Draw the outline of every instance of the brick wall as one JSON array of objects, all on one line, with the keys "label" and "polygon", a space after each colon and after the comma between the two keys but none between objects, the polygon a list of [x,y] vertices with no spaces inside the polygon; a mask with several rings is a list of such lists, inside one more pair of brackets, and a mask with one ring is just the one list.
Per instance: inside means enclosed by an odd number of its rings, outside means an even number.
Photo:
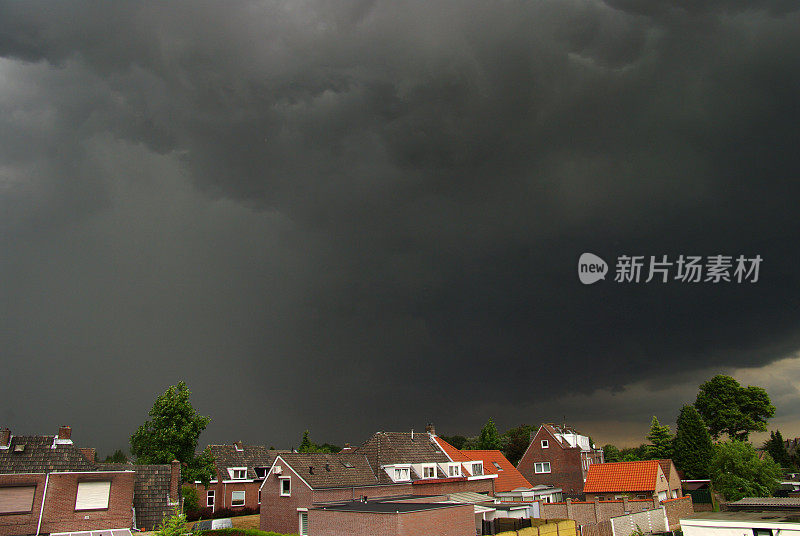
[{"label": "brick wall", "polygon": [[661,502],[665,509],[669,524],[669,530],[676,530],[681,527],[679,522],[681,518],[684,518],[694,513],[694,506],[691,499],[691,495]]},{"label": "brick wall", "polygon": [[[40,532],[45,533],[133,527],[133,500],[135,472],[93,472],[91,473],[52,473],[49,479]],[[0,536],[7,536],[36,533],[45,487],[46,475],[0,475],[0,485],[36,484],[32,513],[17,515],[8,515],[0,516]],[[108,509],[101,510],[75,511],[75,503],[79,481],[111,481]]]},{"label": "brick wall", "polygon": [[230,483],[219,482],[210,484],[208,488],[196,483],[194,485],[198,495],[199,504],[201,508],[205,508],[207,504],[207,491],[212,488],[215,492],[214,505],[214,509],[229,508],[236,509],[236,507],[231,507],[231,501],[232,491],[245,491],[245,507],[252,508],[258,508],[258,491],[261,485],[261,480],[254,482]]},{"label": "brick wall", "polygon": [[310,509],[309,514],[309,534],[331,536],[418,536],[434,534],[438,536],[473,536],[475,532],[475,522],[473,508],[470,504],[430,510],[401,513],[373,513]]},{"label": "brick wall", "polygon": [[635,500],[609,501],[573,501],[568,499],[565,503],[540,503],[541,517],[547,519],[572,519],[582,526],[598,524],[609,520],[613,517],[620,516],[626,513],[635,513],[660,507],[658,500]]}]

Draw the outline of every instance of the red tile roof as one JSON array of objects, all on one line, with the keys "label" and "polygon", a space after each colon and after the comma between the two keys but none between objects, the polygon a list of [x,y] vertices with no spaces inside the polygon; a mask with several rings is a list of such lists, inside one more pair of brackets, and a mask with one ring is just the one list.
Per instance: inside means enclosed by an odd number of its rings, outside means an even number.
[{"label": "red tile roof", "polygon": [[462,451],[454,447],[440,437],[436,436],[435,439],[437,443],[444,452],[452,461],[457,462],[468,462],[472,459],[464,455]]},{"label": "red tile roof", "polygon": [[[499,450],[466,450],[460,452],[472,460],[477,461],[483,461],[484,474],[497,474],[498,476],[495,482],[495,491],[500,492],[511,491],[518,488],[525,488],[529,489],[533,487],[530,483],[507,459]],[[502,470],[498,470],[493,463],[497,463]]]},{"label": "red tile roof", "polygon": [[637,491],[655,491],[657,479],[660,471],[660,466],[657,460],[593,464],[589,468],[584,488],[584,493],[603,493]]}]

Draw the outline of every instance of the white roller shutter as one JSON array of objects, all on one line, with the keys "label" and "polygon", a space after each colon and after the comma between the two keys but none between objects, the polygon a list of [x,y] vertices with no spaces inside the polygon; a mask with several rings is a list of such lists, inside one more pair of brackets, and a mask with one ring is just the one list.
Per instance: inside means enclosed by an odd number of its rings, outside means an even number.
[{"label": "white roller shutter", "polygon": [[15,486],[13,487],[6,487],[0,488],[0,514],[15,513],[20,513],[31,512],[35,489],[35,486]]},{"label": "white roller shutter", "polygon": [[108,509],[111,481],[100,481],[98,482],[79,482],[78,486],[75,510],[104,509]]}]

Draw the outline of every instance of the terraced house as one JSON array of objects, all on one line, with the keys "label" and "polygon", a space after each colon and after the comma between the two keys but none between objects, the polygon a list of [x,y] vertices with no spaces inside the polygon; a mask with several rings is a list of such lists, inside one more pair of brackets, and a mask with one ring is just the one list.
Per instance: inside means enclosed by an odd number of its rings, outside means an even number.
[{"label": "terraced house", "polygon": [[180,464],[157,466],[108,466],[94,462],[94,449],[76,447],[71,438],[71,428],[63,425],[56,436],[14,436],[9,429],[0,430],[0,536],[29,535],[90,530],[153,528],[179,503]]},{"label": "terraced house", "polygon": [[279,451],[258,445],[244,445],[240,440],[230,444],[208,446],[213,456],[216,475],[207,488],[198,481],[193,484],[197,490],[200,506],[215,511],[222,509],[258,509],[261,503],[260,488],[268,470]]},{"label": "terraced house", "polygon": [[493,496],[496,474],[484,474],[482,462],[454,462],[438,447],[432,428],[428,433],[377,432],[354,451],[336,454],[278,454],[261,487],[262,497],[260,524],[261,530],[317,536],[331,536],[342,533],[342,527],[362,527],[376,534],[423,534],[429,531],[433,522],[443,530],[462,535],[475,534],[475,511],[472,505],[455,503],[448,498],[457,493],[477,493],[486,498]]}]

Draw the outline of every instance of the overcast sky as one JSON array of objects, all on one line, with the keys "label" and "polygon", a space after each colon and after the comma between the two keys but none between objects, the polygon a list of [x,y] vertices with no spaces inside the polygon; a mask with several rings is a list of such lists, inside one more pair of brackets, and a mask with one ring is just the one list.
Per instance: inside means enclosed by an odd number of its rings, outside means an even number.
[{"label": "overcast sky", "polygon": [[[296,444],[306,428],[317,441],[360,443],[376,430],[419,430],[432,421],[440,433],[474,435],[489,417],[501,427],[566,419],[600,442],[643,442],[652,415],[672,424],[681,405],[694,401],[698,385],[720,371],[769,390],[784,436],[800,435],[800,223],[796,212],[800,195],[800,12],[796,1],[569,0],[296,2],[0,2],[0,423],[16,433],[55,433],[59,424],[71,424],[76,442],[106,451],[124,447],[160,392],[183,378],[199,411],[213,418],[200,443],[243,441],[285,448]],[[757,283],[615,283],[613,266],[620,255],[682,255],[763,257]],[[592,251],[610,263],[610,276],[588,287],[577,279],[578,257]]]}]

